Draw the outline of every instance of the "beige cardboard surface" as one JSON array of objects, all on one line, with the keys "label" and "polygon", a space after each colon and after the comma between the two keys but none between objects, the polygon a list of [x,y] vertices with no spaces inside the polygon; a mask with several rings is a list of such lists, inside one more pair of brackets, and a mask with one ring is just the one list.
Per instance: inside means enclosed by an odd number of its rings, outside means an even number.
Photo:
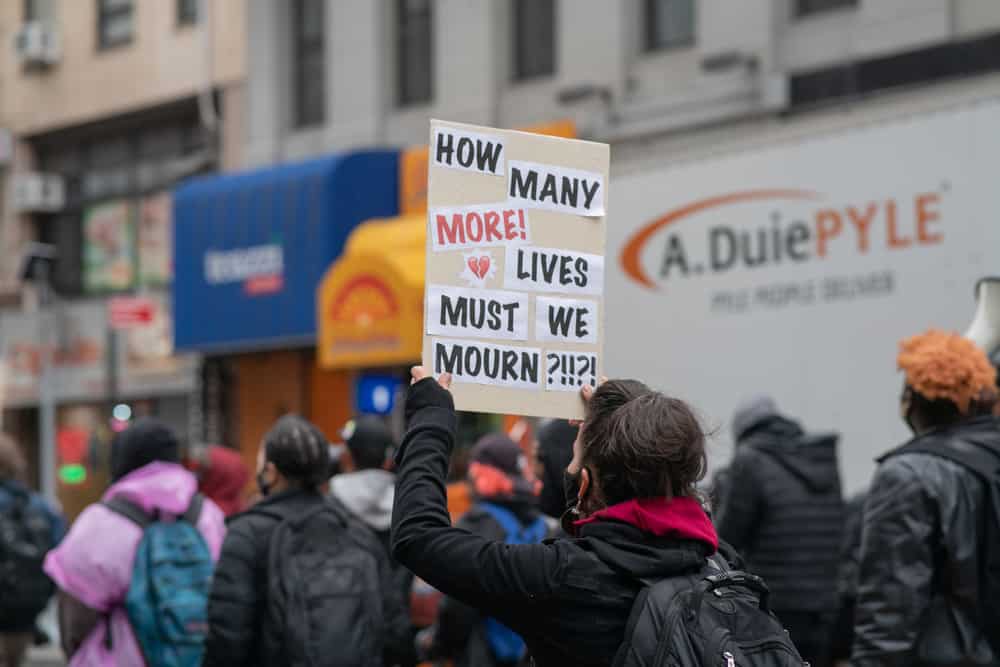
[{"label": "beige cardboard surface", "polygon": [[[555,284],[541,289],[526,287],[525,281],[505,281],[509,248],[537,248],[605,256],[605,216],[609,206],[609,147],[604,144],[432,120],[430,134],[427,261],[425,297],[450,292],[432,287],[454,286],[456,295],[473,290],[513,292],[528,296],[527,339],[520,340],[525,313],[502,309],[502,302],[477,304],[486,310],[475,335],[464,335],[450,326],[448,334],[429,335],[431,312],[441,318],[441,300],[432,309],[425,301],[424,365],[437,374],[460,357],[451,351],[486,345],[497,351],[541,351],[537,366],[537,385],[523,382],[533,374],[517,370],[510,386],[478,384],[456,376],[452,389],[458,410],[569,418],[583,415],[578,383],[600,378],[603,367],[603,270],[587,259],[573,255],[557,263]],[[476,245],[470,242],[440,245],[435,211],[447,208],[450,222],[457,208],[497,204],[502,239]],[[561,178],[557,179],[559,205],[552,205],[551,190],[541,202],[508,201],[511,165],[539,165],[580,180],[574,208],[569,194],[563,199]],[[436,162],[436,139],[440,130],[461,137],[499,140],[504,145],[498,161],[473,161],[471,168],[457,163],[458,152],[450,153],[452,164],[446,167]],[[574,318],[578,312],[586,319],[581,328],[575,321],[569,328],[571,340],[593,340],[593,327],[597,329],[596,342],[572,342],[536,335],[536,325],[547,321],[547,314],[536,320],[539,295],[545,304],[563,304]],[[601,188],[590,201],[597,217],[563,212],[568,209],[582,210],[588,186],[587,174],[601,176]],[[563,372],[551,376],[560,390],[545,389],[551,363],[546,354],[556,353]],[[517,215],[502,219],[503,210],[524,209],[528,233],[520,236]],[[478,308],[467,300],[461,313],[468,326],[476,328]],[[516,321],[515,332],[491,337],[490,327]],[[443,356],[436,353],[439,345],[460,344]],[[462,155],[468,164],[471,144],[466,142]],[[597,361],[593,372],[579,373],[590,366],[590,358]],[[455,300],[450,301],[449,317],[456,317]],[[504,372],[493,370],[497,383],[503,382]],[[483,208],[476,208],[478,221],[486,215]],[[526,253],[522,267],[526,271],[531,253]],[[543,192],[543,179],[538,181],[536,194]],[[473,358],[483,358],[480,349]]]}]

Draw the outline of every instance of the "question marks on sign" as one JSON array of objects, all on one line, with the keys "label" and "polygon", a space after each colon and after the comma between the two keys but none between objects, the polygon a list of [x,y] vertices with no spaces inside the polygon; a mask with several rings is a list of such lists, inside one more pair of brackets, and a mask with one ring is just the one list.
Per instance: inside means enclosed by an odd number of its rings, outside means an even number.
[{"label": "question marks on sign", "polygon": [[588,354],[577,354],[565,352],[549,352],[546,356],[546,389],[552,391],[575,391],[586,385],[597,386],[597,362],[596,355]]}]

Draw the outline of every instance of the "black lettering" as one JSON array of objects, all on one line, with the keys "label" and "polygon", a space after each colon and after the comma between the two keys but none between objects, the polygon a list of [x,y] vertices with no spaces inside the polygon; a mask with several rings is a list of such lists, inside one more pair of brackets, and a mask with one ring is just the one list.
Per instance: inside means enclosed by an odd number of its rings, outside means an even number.
[{"label": "black lettering", "polygon": [[515,311],[520,307],[520,303],[516,302],[505,304],[504,303],[503,308],[506,312],[507,318],[506,328],[509,332],[513,333],[515,329],[514,322]]},{"label": "black lettering", "polygon": [[526,352],[521,352],[521,380],[527,382],[534,384],[538,384],[539,360],[539,355]]},{"label": "black lettering", "polygon": [[531,273],[525,271],[523,267],[523,263],[524,251],[521,249],[517,249],[517,264],[516,268],[517,272],[517,278],[522,281],[531,277]]},{"label": "black lettering", "polygon": [[[731,267],[736,259],[736,235],[731,229],[724,227],[713,227],[710,231],[710,263],[713,271],[725,270]],[[728,255],[723,257],[719,243],[728,243]]]},{"label": "black lettering", "polygon": [[477,163],[479,170],[494,173],[497,171],[497,165],[503,145],[499,143],[485,142],[484,146],[482,142],[477,142]]},{"label": "black lettering", "polygon": [[564,205],[571,206],[575,208],[577,205],[580,181],[580,179],[562,176],[562,189],[560,197],[560,203]]},{"label": "black lettering", "polygon": [[496,379],[498,376],[500,368],[500,352],[494,349],[486,348],[484,351],[485,358],[483,366],[484,366],[484,375],[492,379]]},{"label": "black lettering", "polygon": [[469,307],[469,325],[477,329],[482,329],[485,319],[485,303],[483,299],[471,299]]},{"label": "black lettering", "polygon": [[435,373],[439,374],[445,372],[459,375],[463,374],[462,367],[461,346],[452,346],[449,352],[444,344],[440,343],[436,343],[435,352]]},{"label": "black lettering", "polygon": [[441,304],[440,323],[443,327],[447,325],[454,326],[465,326],[468,318],[468,301],[465,297],[457,296],[454,301],[447,294],[441,294]]},{"label": "black lettering", "polygon": [[560,275],[559,281],[562,286],[568,285],[572,282],[571,275],[571,266],[575,258],[568,256],[559,257]]},{"label": "black lettering", "polygon": [[487,326],[494,331],[498,331],[501,327],[500,313],[502,309],[502,305],[500,302],[493,300],[489,300],[487,307],[487,312],[489,317]]},{"label": "black lettering", "polygon": [[585,198],[584,203],[584,207],[589,210],[600,185],[599,181],[592,182],[592,187],[588,188],[586,178],[583,181],[583,186]]},{"label": "black lettering", "polygon": [[471,377],[479,375],[482,369],[483,359],[483,354],[480,348],[472,346],[465,347],[464,362],[465,366],[464,370],[465,374]]},{"label": "black lettering", "polygon": [[[451,164],[454,147],[454,137],[451,133],[439,132],[437,135],[437,143],[435,153],[435,161],[439,163]],[[441,158],[443,153],[446,159]]]},{"label": "black lettering", "polygon": [[537,201],[537,186],[538,174],[533,170],[528,170],[527,175],[523,175],[518,167],[511,167],[509,194],[510,197],[533,201]]},{"label": "black lettering", "polygon": [[587,308],[578,307],[576,310],[576,325],[575,329],[576,337],[581,339],[586,338],[589,334],[587,327],[587,322],[585,318],[589,311]]},{"label": "black lettering", "polygon": [[582,257],[575,260],[575,267],[577,271],[577,277],[573,280],[578,287],[587,287],[589,280],[589,261]]},{"label": "black lettering", "polygon": [[474,147],[471,139],[467,137],[461,137],[458,142],[457,149],[457,160],[460,165],[467,168],[472,165],[474,158]]},{"label": "black lettering", "polygon": [[754,253],[753,232],[745,231],[741,232],[742,242],[741,246],[743,260],[747,267],[752,268],[765,264],[767,260],[766,248],[767,240],[767,232],[765,228],[757,229],[756,236],[757,242],[756,249]]},{"label": "black lettering", "polygon": [[672,267],[676,264],[681,272],[682,277],[688,275],[688,267],[686,253],[681,238],[676,234],[671,234],[667,241],[667,245],[662,263],[660,273],[661,278],[668,278]]},{"label": "black lettering", "polygon": [[558,197],[556,183],[556,178],[554,174],[547,174],[538,198],[539,202],[548,199],[554,204],[558,204]]},{"label": "black lettering", "polygon": [[570,310],[560,306],[548,305],[548,322],[551,335],[558,336],[567,337],[569,332],[570,324]]},{"label": "black lettering", "polygon": [[795,222],[789,226],[785,238],[785,250],[788,257],[797,262],[805,261],[809,259],[809,254],[807,250],[803,248],[803,244],[808,244],[811,235],[811,231],[809,226],[802,222]]},{"label": "black lettering", "polygon": [[547,284],[552,284],[555,276],[556,265],[558,261],[558,257],[541,253],[539,258],[542,264],[541,269],[543,279]]},{"label": "black lettering", "polygon": [[505,350],[503,353],[503,366],[501,379],[506,380],[515,380],[518,376],[516,368],[517,358],[517,352],[513,350]]}]

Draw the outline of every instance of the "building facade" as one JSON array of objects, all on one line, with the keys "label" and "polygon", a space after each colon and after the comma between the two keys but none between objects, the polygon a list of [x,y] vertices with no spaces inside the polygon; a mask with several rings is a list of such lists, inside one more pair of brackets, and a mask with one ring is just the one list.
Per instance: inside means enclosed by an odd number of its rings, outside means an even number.
[{"label": "building facade", "polygon": [[[44,490],[57,493],[71,516],[103,490],[114,406],[119,417],[153,414],[167,420],[185,437],[201,413],[202,364],[195,355],[174,355],[170,286],[173,280],[172,229],[172,188],[185,178],[239,166],[243,150],[242,125],[246,41],[244,3],[240,0],[25,0],[0,6],[0,28],[11,44],[0,64],[0,122],[11,138],[10,158],[3,172],[5,196],[0,224],[0,285],[4,306],[0,313],[0,348],[3,354],[3,427],[23,442]],[[108,303],[120,297],[132,297],[138,324],[123,331],[111,328]],[[44,280],[23,274],[24,259],[39,248],[54,254]],[[47,387],[51,389],[54,412],[50,429],[43,416]]]}]

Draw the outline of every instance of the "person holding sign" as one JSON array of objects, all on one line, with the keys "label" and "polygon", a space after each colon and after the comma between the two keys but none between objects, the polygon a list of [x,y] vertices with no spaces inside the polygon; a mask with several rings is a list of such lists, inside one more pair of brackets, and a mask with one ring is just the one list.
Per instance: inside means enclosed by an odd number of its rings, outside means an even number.
[{"label": "person holding sign", "polygon": [[691,409],[682,401],[661,394],[634,380],[609,380],[595,390],[584,386],[585,415],[567,474],[575,508],[564,517],[564,528],[576,538],[541,544],[510,545],[451,527],[443,487],[455,439],[456,418],[448,374],[435,381],[423,367],[416,367],[406,409],[409,429],[396,457],[398,476],[392,528],[394,557],[436,588],[496,619],[522,636],[535,663],[540,666],[609,665],[626,637],[626,623],[644,578],[679,578],[698,572],[719,546],[715,530],[696,497],[695,486],[706,470],[705,435]]}]

